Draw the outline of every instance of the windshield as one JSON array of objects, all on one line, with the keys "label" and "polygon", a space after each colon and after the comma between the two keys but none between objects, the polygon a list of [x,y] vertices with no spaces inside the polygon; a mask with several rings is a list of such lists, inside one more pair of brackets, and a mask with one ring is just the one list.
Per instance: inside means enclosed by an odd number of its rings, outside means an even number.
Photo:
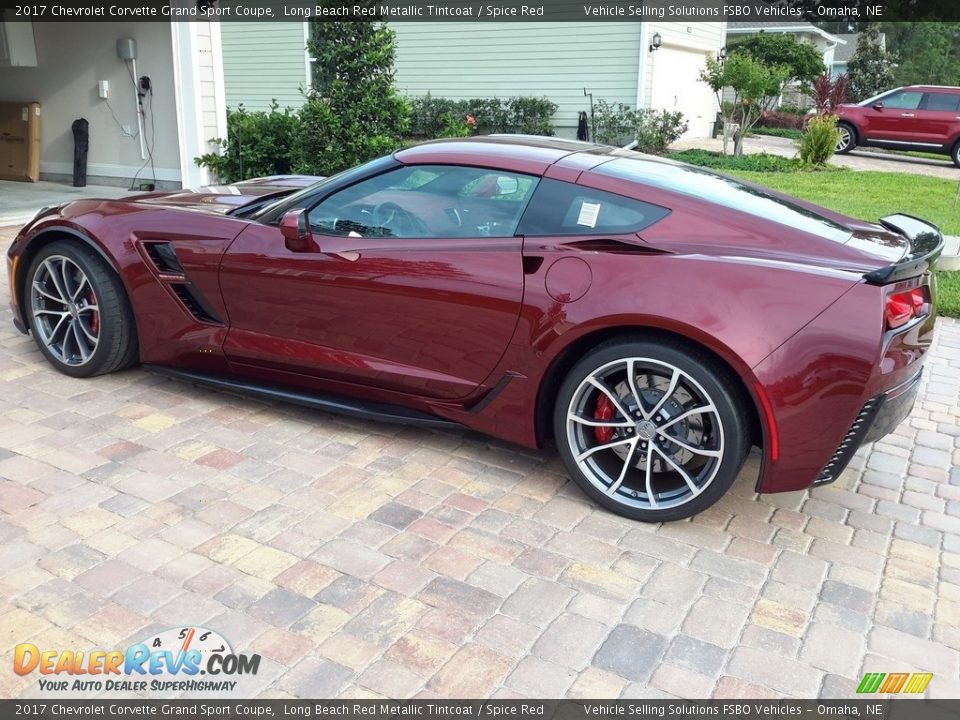
[{"label": "windshield", "polygon": [[622,157],[600,165],[594,172],[696,197],[706,201],[791,227],[841,243],[847,242],[852,233],[848,228],[809,209],[772,195],[763,190],[694,166],[636,153],[628,157]]},{"label": "windshield", "polygon": [[864,107],[870,106],[880,101],[887,96],[902,89],[903,88],[895,88],[895,89],[884,91],[860,102],[855,104],[859,106]]},{"label": "windshield", "polygon": [[316,183],[284,197],[273,203],[267,205],[248,217],[252,220],[267,224],[278,222],[283,215],[292,210],[303,209],[313,205],[315,199],[322,195],[325,188],[335,188],[350,185],[354,179],[360,179],[376,172],[381,167],[385,169],[396,164],[392,156],[388,155],[330,176]]}]

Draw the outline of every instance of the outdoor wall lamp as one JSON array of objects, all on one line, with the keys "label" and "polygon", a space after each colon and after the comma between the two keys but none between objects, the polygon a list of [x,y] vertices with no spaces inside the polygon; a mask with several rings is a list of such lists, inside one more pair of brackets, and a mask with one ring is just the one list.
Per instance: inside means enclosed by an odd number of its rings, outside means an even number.
[{"label": "outdoor wall lamp", "polygon": [[727,57],[727,51],[726,47],[722,47],[719,51],[717,57],[718,62],[724,62]]},{"label": "outdoor wall lamp", "polygon": [[662,43],[662,38],[659,32],[655,32],[652,37],[651,42],[649,46],[649,51],[653,52],[661,47]]}]

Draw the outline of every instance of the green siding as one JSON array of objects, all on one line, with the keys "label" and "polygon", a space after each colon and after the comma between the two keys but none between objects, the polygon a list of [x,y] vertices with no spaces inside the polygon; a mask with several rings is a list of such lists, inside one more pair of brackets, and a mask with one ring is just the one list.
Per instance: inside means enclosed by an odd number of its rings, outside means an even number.
[{"label": "green siding", "polygon": [[460,99],[528,95],[548,97],[560,107],[553,121],[562,135],[572,135],[576,128],[578,111],[589,111],[589,100],[582,95],[585,87],[596,98],[636,106],[641,29],[641,23],[462,23],[404,22],[390,24],[397,36],[396,81],[401,90],[408,95],[432,95]]},{"label": "green siding", "polygon": [[232,109],[242,103],[245,108],[252,110],[266,110],[275,98],[281,106],[300,107],[304,101],[300,88],[306,84],[306,66],[304,28],[303,22],[231,22],[221,22],[225,94],[227,106]]}]

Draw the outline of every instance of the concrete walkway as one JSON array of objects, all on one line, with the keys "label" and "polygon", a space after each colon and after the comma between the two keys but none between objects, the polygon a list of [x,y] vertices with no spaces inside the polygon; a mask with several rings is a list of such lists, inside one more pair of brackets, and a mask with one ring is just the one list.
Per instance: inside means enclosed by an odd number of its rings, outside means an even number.
[{"label": "concrete walkway", "polygon": [[74,200],[89,198],[118,198],[126,195],[130,192],[124,188],[109,186],[89,186],[82,188],[77,188],[64,184],[43,181],[35,183],[0,181],[0,226],[9,225],[19,225],[27,222],[41,207],[52,206]]}]

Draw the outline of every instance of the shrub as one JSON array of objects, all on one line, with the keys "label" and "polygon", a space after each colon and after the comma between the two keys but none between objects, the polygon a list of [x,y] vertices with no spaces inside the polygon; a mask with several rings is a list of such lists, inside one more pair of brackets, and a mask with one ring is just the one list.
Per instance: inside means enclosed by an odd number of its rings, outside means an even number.
[{"label": "shrub", "polygon": [[478,98],[467,100],[455,100],[434,97],[429,93],[412,99],[412,112],[411,135],[421,138],[448,137],[444,134],[449,128],[449,117],[464,118],[470,116],[474,118],[476,131],[483,134],[502,133],[516,133],[546,135],[553,135],[552,118],[558,106],[547,98],[527,97],[515,97],[507,99],[491,98]]},{"label": "shrub", "polygon": [[443,122],[443,126],[437,136],[443,138],[469,137],[473,134],[476,122],[472,115],[460,116],[450,113],[446,113],[442,118]]},{"label": "shrub", "polygon": [[835,151],[839,138],[836,115],[824,115],[811,118],[800,140],[800,159],[805,166],[820,167],[826,164]]},{"label": "shrub", "polygon": [[598,142],[622,146],[637,140],[636,149],[641,152],[662,153],[687,130],[688,125],[681,112],[671,112],[646,109],[633,109],[626,105],[610,103],[601,99],[594,104],[595,138]]},{"label": "shrub", "polygon": [[764,113],[758,122],[758,126],[770,128],[791,129],[799,130],[803,128],[807,117],[806,114],[799,114],[777,110],[772,110]]},{"label": "shrub", "polygon": [[451,116],[461,114],[460,102],[444,98],[433,97],[429,92],[424,96],[415,97],[411,99],[411,114],[410,131],[412,135],[422,138],[432,138],[439,137],[445,125],[445,119]]},{"label": "shrub", "polygon": [[752,135],[761,135],[785,138],[795,140],[799,140],[802,134],[802,130],[791,128],[777,128],[755,127],[752,131]]},{"label": "shrub", "polygon": [[297,137],[295,171],[311,174],[329,175],[399,148],[409,125],[411,109],[407,100],[400,96],[394,84],[395,33],[382,23],[372,22],[313,22],[313,37],[308,44],[312,56],[316,58],[314,84],[300,113],[302,123]]},{"label": "shrub", "polygon": [[829,73],[824,73],[815,80],[812,89],[811,94],[817,114],[824,115],[836,113],[840,105],[846,102],[848,97],[849,79],[846,73],[841,74],[834,80]]},{"label": "shrub", "polygon": [[551,119],[558,107],[555,103],[544,97],[535,97],[524,96],[509,99],[509,116],[512,131],[517,133],[539,135],[554,135]]},{"label": "shrub", "polygon": [[724,155],[720,153],[698,149],[693,149],[670,153],[669,158],[699,166],[723,170],[737,170],[759,172],[793,172],[801,169],[802,163],[797,159],[762,153],[737,156]]},{"label": "shrub", "polygon": [[195,159],[197,165],[207,168],[223,182],[233,182],[252,177],[290,173],[293,165],[293,145],[300,129],[300,120],[296,112],[289,108],[279,109],[278,103],[274,99],[268,111],[247,111],[242,104],[237,109],[227,109],[227,138],[213,140],[220,148],[220,153],[209,153]]},{"label": "shrub", "polygon": [[810,108],[810,105],[800,105],[783,103],[777,110],[781,112],[797,115],[805,116]]}]

